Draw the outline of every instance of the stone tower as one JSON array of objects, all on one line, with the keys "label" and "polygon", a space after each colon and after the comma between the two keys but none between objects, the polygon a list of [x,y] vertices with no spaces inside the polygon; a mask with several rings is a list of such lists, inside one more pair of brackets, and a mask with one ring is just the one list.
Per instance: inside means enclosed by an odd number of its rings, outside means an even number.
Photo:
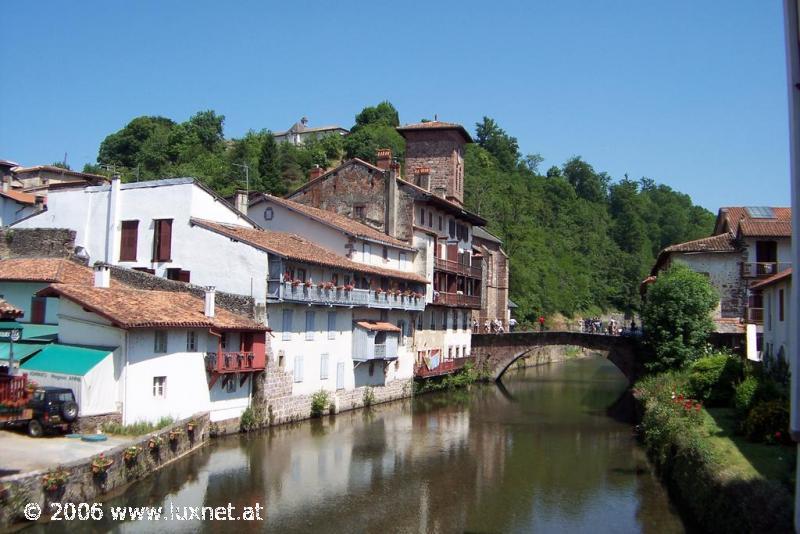
[{"label": "stone tower", "polygon": [[464,145],[473,141],[462,125],[437,121],[431,121],[401,126],[396,129],[406,139],[405,169],[408,180],[438,196],[445,198],[463,206],[464,170]]}]

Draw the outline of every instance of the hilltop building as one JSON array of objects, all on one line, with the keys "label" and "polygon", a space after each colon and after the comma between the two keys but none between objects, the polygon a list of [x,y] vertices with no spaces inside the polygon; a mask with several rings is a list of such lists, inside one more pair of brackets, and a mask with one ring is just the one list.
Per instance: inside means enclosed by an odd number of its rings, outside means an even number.
[{"label": "hilltop building", "polygon": [[308,118],[302,116],[301,120],[294,124],[287,130],[273,133],[273,136],[277,142],[286,142],[295,145],[300,145],[304,144],[306,140],[313,138],[321,139],[328,136],[333,135],[345,136],[350,132],[347,129],[334,125],[315,127],[308,126]]}]

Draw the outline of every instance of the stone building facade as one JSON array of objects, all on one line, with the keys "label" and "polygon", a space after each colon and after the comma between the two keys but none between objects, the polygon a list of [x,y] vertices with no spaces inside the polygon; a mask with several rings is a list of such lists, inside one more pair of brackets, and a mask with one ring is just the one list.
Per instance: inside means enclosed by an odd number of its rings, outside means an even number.
[{"label": "stone building facade", "polygon": [[473,310],[472,315],[473,320],[477,320],[479,325],[484,325],[486,320],[491,321],[495,319],[500,320],[507,331],[510,317],[508,302],[508,285],[509,279],[508,258],[502,247],[502,241],[482,228],[474,227],[473,246],[479,253],[482,259],[483,269],[483,290],[480,310]]}]

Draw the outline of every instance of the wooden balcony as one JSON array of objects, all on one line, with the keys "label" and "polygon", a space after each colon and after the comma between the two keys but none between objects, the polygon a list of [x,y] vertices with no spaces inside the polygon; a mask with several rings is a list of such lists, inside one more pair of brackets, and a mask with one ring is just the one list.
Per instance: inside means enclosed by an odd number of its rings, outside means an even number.
[{"label": "wooden balcony", "polygon": [[456,293],[434,292],[433,304],[464,308],[470,308],[479,309],[481,305],[481,297],[478,295],[465,295]]},{"label": "wooden balcony", "polygon": [[482,279],[482,269],[480,265],[475,266],[465,265],[458,262],[439,258],[434,258],[434,268],[443,271],[478,279]]},{"label": "wooden balcony", "polygon": [[759,308],[749,307],[747,310],[747,323],[754,324],[763,324],[764,312],[763,308]]},{"label": "wooden balcony", "polygon": [[0,404],[13,403],[21,400],[27,398],[28,394],[27,387],[27,374],[21,375],[0,375]]},{"label": "wooden balcony", "polygon": [[227,373],[248,372],[260,371],[265,369],[265,361],[264,357],[258,357],[256,353],[252,352],[207,352],[205,356],[206,368],[208,372],[223,374]]},{"label": "wooden balcony", "polygon": [[781,262],[742,262],[741,274],[743,278],[760,278],[775,275],[791,267],[791,263]]},{"label": "wooden balcony", "polygon": [[474,360],[471,356],[466,356],[468,357],[456,358],[442,361],[436,368],[429,368],[425,362],[415,364],[414,371],[415,377],[422,378],[426,378],[448,374],[450,374],[463,368],[467,362]]}]

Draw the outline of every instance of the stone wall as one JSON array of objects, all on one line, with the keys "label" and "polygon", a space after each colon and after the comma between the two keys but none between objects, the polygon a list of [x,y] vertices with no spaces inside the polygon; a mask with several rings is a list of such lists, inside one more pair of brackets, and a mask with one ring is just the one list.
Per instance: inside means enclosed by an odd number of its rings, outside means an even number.
[{"label": "stone wall", "polygon": [[[405,131],[406,143],[405,166],[407,175],[413,176],[415,168],[429,168],[430,191],[439,196],[453,197],[458,203],[463,203],[463,159],[460,154],[460,148],[464,142],[460,135],[453,131]],[[445,195],[439,194],[444,191]]]},{"label": "stone wall", "polygon": [[[122,283],[139,289],[181,292],[186,292],[204,300],[205,294],[205,287],[172,280],[119,266],[109,265],[112,278]],[[252,297],[217,291],[215,297],[215,305],[232,312],[254,317],[255,302]]]},{"label": "stone wall", "polygon": [[112,412],[114,413],[100,414],[89,416],[81,416],[73,425],[73,432],[85,434],[95,434],[104,424],[113,423],[122,424],[122,414],[118,412]]},{"label": "stone wall", "polygon": [[68,229],[52,229],[38,228],[26,229],[2,228],[0,232],[0,259],[38,257],[70,257],[74,252],[76,232]]},{"label": "stone wall", "polygon": [[[176,460],[204,445],[208,438],[209,420],[208,413],[194,415],[195,430],[188,433],[187,424],[191,419],[180,421],[170,426],[109,450],[103,454],[114,462],[104,474],[94,474],[91,467],[93,456],[59,466],[68,473],[66,484],[55,491],[48,492],[43,489],[42,478],[48,471],[37,471],[3,477],[0,482],[6,490],[5,498],[0,501],[0,530],[5,531],[17,521],[25,521],[22,515],[23,508],[28,502],[38,503],[43,511],[50,512],[50,503],[56,502],[89,503],[102,499],[104,494],[120,490],[126,486],[149,475]],[[141,451],[133,462],[124,461],[124,450],[132,446],[141,446]],[[161,437],[163,444],[156,450],[149,449],[148,442],[152,436]],[[175,442],[169,440],[169,433],[174,430],[181,431]]]}]

